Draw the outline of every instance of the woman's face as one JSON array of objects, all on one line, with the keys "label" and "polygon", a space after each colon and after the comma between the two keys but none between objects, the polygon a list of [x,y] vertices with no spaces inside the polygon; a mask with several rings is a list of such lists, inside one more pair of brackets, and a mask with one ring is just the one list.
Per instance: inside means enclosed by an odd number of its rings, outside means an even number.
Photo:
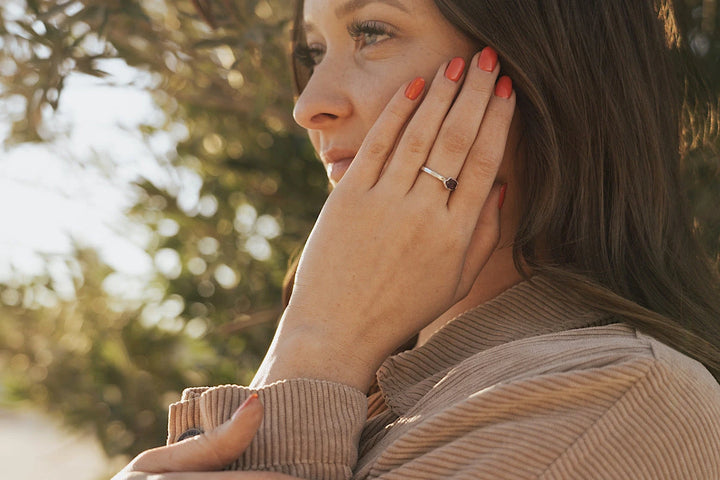
[{"label": "woman's face", "polygon": [[430,82],[440,64],[458,56],[469,60],[479,47],[455,29],[442,15],[432,0],[305,0],[303,14],[308,49],[300,48],[301,59],[315,68],[296,105],[293,113],[297,123],[308,130],[311,141],[326,168],[331,182],[335,185],[346,171],[369,130],[391,97],[402,84],[420,75]]}]

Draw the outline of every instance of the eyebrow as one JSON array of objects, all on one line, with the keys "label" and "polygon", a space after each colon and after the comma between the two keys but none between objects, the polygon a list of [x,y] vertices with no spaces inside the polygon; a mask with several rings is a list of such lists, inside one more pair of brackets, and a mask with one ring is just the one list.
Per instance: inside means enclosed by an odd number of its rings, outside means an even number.
[{"label": "eyebrow", "polygon": [[408,9],[398,0],[351,0],[335,9],[335,13],[338,18],[345,16],[371,3],[377,2],[378,3],[383,3],[399,9],[407,13],[410,13]]}]

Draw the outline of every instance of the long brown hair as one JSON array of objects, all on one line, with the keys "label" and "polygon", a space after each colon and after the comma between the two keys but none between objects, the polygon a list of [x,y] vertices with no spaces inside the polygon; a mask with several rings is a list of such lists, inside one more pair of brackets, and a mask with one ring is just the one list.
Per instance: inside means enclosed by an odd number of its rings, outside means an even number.
[{"label": "long brown hair", "polygon": [[[720,380],[720,280],[695,239],[679,177],[684,84],[678,47],[680,42],[672,6],[659,0],[434,0],[445,17],[469,37],[498,50],[504,72],[513,79],[517,94],[517,106],[523,127],[521,145],[523,154],[516,169],[522,216],[513,246],[516,265],[526,264],[532,272],[552,277],[583,301],[701,361]],[[294,68],[297,91],[301,91],[312,73],[295,61]],[[293,42],[302,44],[302,1],[298,1]],[[287,278],[286,297],[292,289],[292,268]]]}]

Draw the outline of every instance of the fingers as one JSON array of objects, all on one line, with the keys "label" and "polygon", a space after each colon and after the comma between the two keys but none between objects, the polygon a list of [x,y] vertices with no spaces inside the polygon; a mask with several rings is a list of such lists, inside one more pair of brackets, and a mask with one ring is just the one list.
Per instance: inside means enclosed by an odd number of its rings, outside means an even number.
[{"label": "fingers", "polygon": [[220,470],[240,457],[252,440],[262,421],[263,408],[255,393],[234,413],[232,418],[214,430],[188,439],[172,445],[157,448],[144,452],[134,459],[128,467],[130,471],[153,473],[174,472],[190,472]]},{"label": "fingers", "polygon": [[457,179],[459,187],[449,198],[448,207],[462,216],[477,212],[484,203],[487,195],[493,185],[498,170],[504,156],[509,131],[515,109],[516,95],[512,88],[512,80],[506,76],[499,79],[487,106],[477,137],[473,144]]},{"label": "fingers", "polygon": [[425,79],[418,77],[403,85],[395,94],[369,131],[354,160],[345,175],[346,179],[354,178],[355,180],[346,180],[344,184],[359,182],[369,188],[375,185],[384,167],[387,160],[394,148],[398,137],[418,104],[425,88]]},{"label": "fingers", "polygon": [[457,57],[448,62],[441,65],[429,89],[428,93],[408,124],[387,167],[383,181],[390,183],[395,190],[405,192],[409,190],[415,182],[419,169],[427,161],[428,155],[436,140],[446,114],[454,100],[460,85],[465,65],[464,58]]},{"label": "fingers", "polygon": [[[475,210],[476,214],[490,188],[502,157],[494,153],[503,150],[514,107],[515,98],[511,88],[502,90],[511,98],[503,98],[504,104],[499,104],[495,83],[500,69],[495,51],[488,47],[473,57],[465,75],[465,60],[458,56],[440,67],[424,99],[420,102],[425,85],[421,77],[409,82],[398,90],[371,129],[345,176],[356,179],[344,183],[359,182],[369,188],[381,182],[390,185],[392,191],[405,193],[416,186],[423,192],[434,191],[447,196],[448,192],[441,182],[429,175],[419,173],[423,164],[446,177],[459,178],[471,153],[478,159],[464,176],[464,183],[482,180],[480,187],[473,183],[462,189],[477,192],[472,198],[464,198],[465,204],[480,199]],[[491,141],[489,145],[480,145],[481,141]],[[505,76],[503,83],[510,82]]]},{"label": "fingers", "polygon": [[465,259],[458,288],[459,297],[461,298],[469,292],[476,278],[496,248],[500,239],[500,213],[507,185],[495,184],[488,195],[477,220]]},{"label": "fingers", "polygon": [[[499,69],[495,52],[487,46],[483,51],[475,56],[468,65],[467,72],[462,88],[445,118],[425,164],[431,169],[447,177],[453,177],[457,179],[470,150],[475,142],[489,102],[492,96]],[[423,191],[433,188],[445,195],[450,194],[441,184],[428,175],[419,175],[415,184]],[[421,168],[417,165],[408,165],[408,168]]]}]

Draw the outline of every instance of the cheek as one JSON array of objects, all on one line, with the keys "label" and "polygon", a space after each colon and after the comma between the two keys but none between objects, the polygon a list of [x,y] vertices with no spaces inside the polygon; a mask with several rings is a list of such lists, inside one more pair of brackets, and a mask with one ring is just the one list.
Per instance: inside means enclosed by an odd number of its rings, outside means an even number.
[{"label": "cheek", "polygon": [[388,103],[401,87],[418,77],[423,77],[427,83],[427,89],[436,75],[439,67],[454,56],[464,55],[471,57],[474,51],[470,48],[462,49],[456,49],[457,53],[453,55],[450,49],[446,52],[439,52],[421,48],[417,48],[410,51],[399,61],[384,63],[371,70],[361,72],[352,79],[356,110],[367,124],[368,119],[371,126]]},{"label": "cheek", "polygon": [[365,130],[364,135],[370,129],[402,84],[408,80],[407,76],[401,76],[394,72],[384,72],[381,74],[371,75],[366,78],[356,86],[355,105],[356,112]]}]

